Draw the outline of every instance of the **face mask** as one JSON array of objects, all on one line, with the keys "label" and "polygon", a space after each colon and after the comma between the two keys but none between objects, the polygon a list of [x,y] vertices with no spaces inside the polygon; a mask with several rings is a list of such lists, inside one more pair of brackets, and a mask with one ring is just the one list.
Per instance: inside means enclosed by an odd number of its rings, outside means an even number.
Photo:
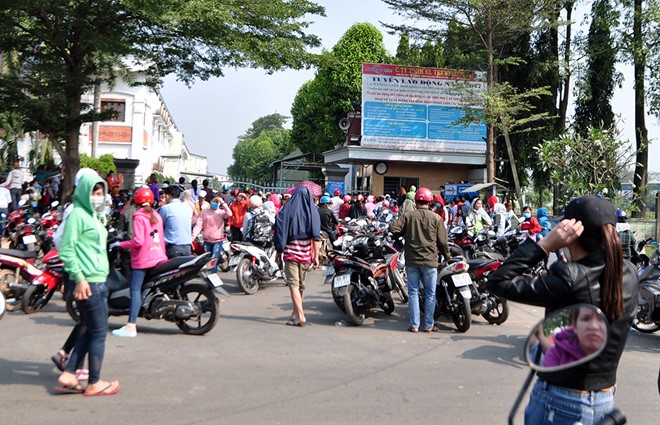
[{"label": "face mask", "polygon": [[530,219],[531,217],[531,213],[523,213],[523,217],[526,219]]},{"label": "face mask", "polygon": [[91,199],[91,203],[94,210],[100,210],[103,206],[105,202],[105,197],[103,196],[92,196]]},{"label": "face mask", "polygon": [[217,209],[219,205],[219,204],[215,202],[211,202],[210,205],[211,209]]}]

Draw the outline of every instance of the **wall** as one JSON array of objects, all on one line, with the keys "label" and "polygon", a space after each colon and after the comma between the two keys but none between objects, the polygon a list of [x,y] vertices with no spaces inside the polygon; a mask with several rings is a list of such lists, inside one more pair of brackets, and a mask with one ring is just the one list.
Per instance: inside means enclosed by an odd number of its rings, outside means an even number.
[{"label": "wall", "polygon": [[467,181],[468,179],[469,167],[464,165],[448,164],[422,163],[398,162],[387,162],[388,169],[385,175],[380,175],[374,172],[372,179],[372,193],[377,194],[382,194],[384,185],[384,177],[414,177],[419,178],[419,187],[426,187],[434,191],[438,191],[440,187],[450,181],[458,182],[462,180]]}]

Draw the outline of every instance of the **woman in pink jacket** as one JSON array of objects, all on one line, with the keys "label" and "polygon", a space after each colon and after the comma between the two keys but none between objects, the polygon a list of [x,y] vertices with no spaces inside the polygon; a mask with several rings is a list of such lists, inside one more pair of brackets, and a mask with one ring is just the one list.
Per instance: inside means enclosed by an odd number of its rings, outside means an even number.
[{"label": "woman in pink jacket", "polygon": [[131,250],[131,263],[132,271],[130,287],[131,300],[128,323],[121,328],[112,331],[112,335],[124,337],[133,337],[137,336],[136,322],[142,303],[142,287],[147,271],[162,262],[166,261],[167,257],[165,249],[163,223],[161,216],[153,211],[154,196],[152,191],[147,186],[136,190],[134,196],[134,203],[140,208],[133,214],[134,232],[132,240],[120,242],[120,248]]},{"label": "woman in pink jacket", "polygon": [[206,252],[212,252],[211,258],[216,258],[215,266],[211,269],[211,273],[216,273],[223,243],[226,238],[225,231],[226,226],[225,221],[226,218],[232,217],[232,212],[222,197],[214,197],[210,204],[210,208],[203,211],[200,216],[193,230],[192,235],[193,242],[203,230],[204,247]]}]

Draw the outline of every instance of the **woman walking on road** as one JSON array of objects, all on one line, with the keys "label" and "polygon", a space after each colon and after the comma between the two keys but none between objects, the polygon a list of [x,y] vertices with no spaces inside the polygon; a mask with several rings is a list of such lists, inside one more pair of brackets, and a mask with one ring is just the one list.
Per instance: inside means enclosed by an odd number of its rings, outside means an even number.
[{"label": "woman walking on road", "polygon": [[[609,337],[604,351],[594,360],[561,372],[539,373],[525,412],[525,424],[549,423],[550,417],[554,417],[553,423],[596,423],[613,409],[617,367],[627,339],[630,326],[637,307],[638,282],[635,267],[623,258],[621,244],[615,229],[616,209],[609,201],[593,195],[572,200],[566,208],[565,219],[537,244],[532,241],[525,241],[488,280],[488,289],[497,295],[513,301],[546,307],[546,314],[566,306],[581,303],[593,304],[604,312],[610,324]],[[548,258],[549,253],[566,248],[572,261],[553,263],[547,276],[531,276],[526,273],[528,268]]]},{"label": "woman walking on road", "polygon": [[[104,208],[107,183],[98,176],[83,175],[74,193],[74,207],[67,219],[66,227],[59,250],[59,255],[64,264],[64,269],[76,285],[73,294],[77,302],[82,318],[87,328],[79,338],[65,370],[58,378],[59,385],[56,390],[69,393],[83,393],[88,396],[111,395],[119,391],[120,386],[118,381],[101,381],[100,374],[104,356],[106,335],[108,330],[108,289],[106,282],[109,271],[109,265],[107,253],[107,231],[100,215]],[[87,355],[89,365],[89,384],[84,390],[75,375],[75,368],[80,362],[80,358]]]},{"label": "woman walking on road", "polygon": [[142,303],[142,287],[146,275],[149,270],[162,262],[167,261],[167,257],[165,249],[163,223],[162,217],[152,209],[154,199],[152,191],[148,188],[143,187],[136,190],[133,198],[135,203],[140,208],[133,214],[134,230],[132,239],[119,243],[119,247],[131,250],[131,261],[130,304],[128,321],[126,325],[118,329],[111,331],[113,335],[123,337],[137,337],[136,322]]},{"label": "woman walking on road", "polygon": [[310,266],[317,267],[319,263],[320,233],[320,220],[318,210],[310,193],[306,187],[298,187],[292,197],[285,205],[276,216],[274,241],[277,252],[276,262],[280,263],[283,257],[285,278],[289,287],[293,305],[293,310],[287,325],[294,326],[305,326],[306,320],[302,303],[306,274]]},{"label": "woman walking on road", "polygon": [[202,212],[193,230],[192,235],[193,242],[201,232],[203,232],[204,248],[206,252],[212,252],[211,258],[216,260],[215,266],[211,269],[211,273],[216,273],[223,243],[226,239],[225,230],[226,227],[225,220],[232,217],[232,212],[222,197],[217,196],[211,200],[210,208]]}]

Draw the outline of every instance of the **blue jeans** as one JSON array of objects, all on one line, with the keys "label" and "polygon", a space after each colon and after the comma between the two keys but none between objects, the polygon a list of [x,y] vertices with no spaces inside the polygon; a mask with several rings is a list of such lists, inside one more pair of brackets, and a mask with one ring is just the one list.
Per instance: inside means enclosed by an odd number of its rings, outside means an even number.
[{"label": "blue jeans", "polygon": [[433,267],[428,267],[406,266],[406,270],[408,281],[409,303],[409,326],[413,328],[420,328],[420,322],[419,292],[420,282],[424,285],[425,297],[425,329],[432,329],[434,325],[434,316],[436,301],[437,268]]},{"label": "blue jeans", "polygon": [[130,291],[130,306],[128,323],[135,324],[142,304],[142,286],[148,269],[133,269],[131,274]]},{"label": "blue jeans", "polygon": [[596,391],[581,393],[553,385],[541,380],[537,380],[530,394],[530,401],[525,411],[525,425],[542,425],[546,424],[571,425],[578,423],[585,425],[592,425],[597,423],[614,408],[614,391],[602,392]]},{"label": "blue jeans", "polygon": [[5,232],[6,221],[8,217],[8,213],[9,209],[7,208],[0,208],[0,237],[3,237]]},{"label": "blue jeans", "polygon": [[89,384],[94,384],[100,380],[100,373],[104,355],[105,345],[105,341],[108,329],[108,305],[107,303],[109,292],[108,288],[105,283],[89,283],[92,294],[86,301],[77,301],[83,323],[88,327],[78,339],[65,371],[71,373],[75,373],[76,367],[82,364],[82,359],[88,354]]},{"label": "blue jeans", "polygon": [[211,273],[216,273],[218,268],[218,263],[220,258],[221,250],[222,252],[223,241],[216,242],[204,242],[204,246],[205,252],[211,252],[211,259],[215,258],[216,262],[215,266],[211,269]]},{"label": "blue jeans", "polygon": [[182,256],[188,256],[192,255],[192,248],[191,244],[187,245],[166,245],[166,253],[169,259]]}]

